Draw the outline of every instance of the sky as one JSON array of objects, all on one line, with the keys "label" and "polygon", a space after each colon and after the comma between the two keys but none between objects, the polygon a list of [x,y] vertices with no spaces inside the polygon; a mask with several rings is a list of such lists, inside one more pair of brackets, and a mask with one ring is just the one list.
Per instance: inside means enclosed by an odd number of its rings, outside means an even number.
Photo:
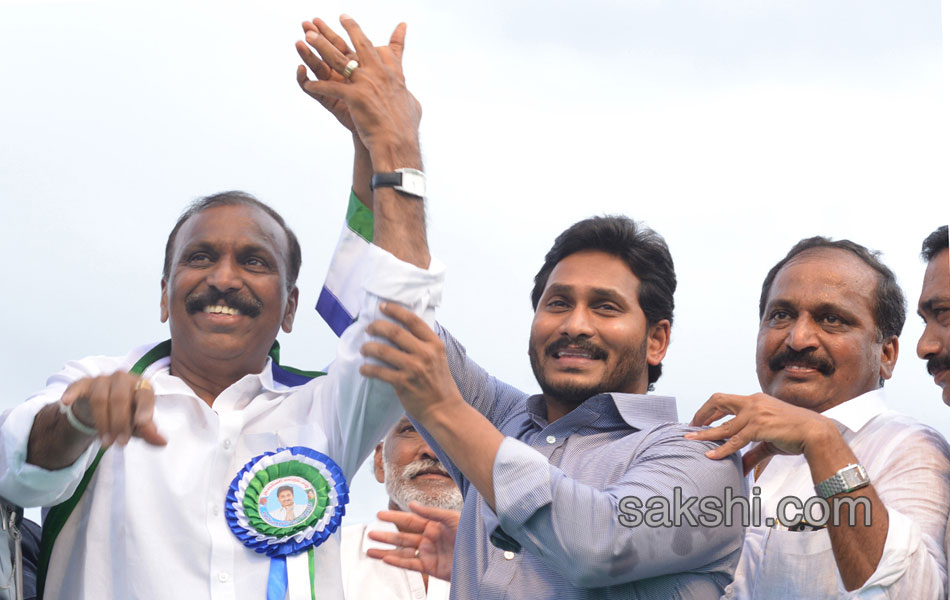
[{"label": "sky", "polygon": [[[408,86],[424,106],[421,137],[428,181],[429,244],[449,270],[439,318],[489,372],[532,393],[537,390],[526,356],[532,279],[555,236],[573,222],[595,214],[624,214],[644,222],[667,238],[679,279],[672,343],[655,393],[676,396],[684,421],[714,392],[748,394],[758,391],[754,362],[759,287],[767,270],[804,236],[848,238],[881,251],[904,289],[911,309],[900,342],[899,365],[886,387],[889,405],[950,434],[950,412],[914,350],[923,325],[914,312],[925,266],[918,257],[922,238],[948,220],[947,50],[941,43],[947,11],[937,0],[784,1],[696,0],[563,2],[299,2],[160,2],[0,0],[0,248],[8,259],[1,325],[0,375],[8,385],[0,409],[25,400],[68,360],[95,354],[117,355],[169,334],[159,320],[159,286],[165,238],[185,204],[200,196],[235,188],[251,192],[278,209],[298,233],[304,250],[300,305],[293,334],[279,336],[285,364],[318,369],[333,359],[335,337],[312,310],[345,215],[352,154],[348,133],[295,83],[300,21],[318,16],[333,24],[344,11],[357,19],[372,40],[383,44],[398,21],[409,23],[404,63]],[[355,478],[349,520],[367,520],[386,503],[384,491],[365,470]]]}]

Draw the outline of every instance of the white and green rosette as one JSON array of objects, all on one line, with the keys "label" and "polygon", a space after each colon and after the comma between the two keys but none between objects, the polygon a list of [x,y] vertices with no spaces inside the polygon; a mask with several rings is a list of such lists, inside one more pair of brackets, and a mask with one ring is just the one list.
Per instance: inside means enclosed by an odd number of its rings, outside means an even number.
[{"label": "white and green rosette", "polygon": [[[323,542],[338,529],[348,501],[348,487],[344,476],[338,465],[326,455],[308,448],[295,446],[266,453],[251,459],[240,471],[230,485],[225,502],[225,518],[232,531],[247,547],[272,558],[266,600],[284,600],[289,590],[301,591],[307,583],[306,597],[310,599],[313,588],[313,548]],[[287,557],[308,553],[302,566],[294,567],[287,562]],[[306,582],[298,581],[306,575]]]}]

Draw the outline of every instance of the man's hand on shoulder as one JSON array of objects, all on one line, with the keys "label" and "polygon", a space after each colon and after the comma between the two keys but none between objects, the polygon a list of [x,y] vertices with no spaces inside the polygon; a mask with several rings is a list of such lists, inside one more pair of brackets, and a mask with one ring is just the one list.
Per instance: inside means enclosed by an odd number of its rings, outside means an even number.
[{"label": "man's hand on shoulder", "polygon": [[704,427],[728,415],[734,415],[733,419],[706,430],[684,434],[688,439],[701,440],[728,440],[718,448],[705,453],[712,459],[720,459],[739,451],[751,442],[760,442],[743,455],[743,469],[747,474],[760,462],[771,456],[778,454],[792,455],[806,453],[809,444],[818,443],[818,439],[828,435],[839,435],[832,421],[813,411],[795,406],[763,393],[745,396],[716,393],[694,415],[690,425]]}]

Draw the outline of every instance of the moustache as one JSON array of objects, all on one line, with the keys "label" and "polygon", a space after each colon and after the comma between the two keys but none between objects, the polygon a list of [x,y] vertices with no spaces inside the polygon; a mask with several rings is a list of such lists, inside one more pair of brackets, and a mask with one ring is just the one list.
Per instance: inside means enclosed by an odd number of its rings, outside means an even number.
[{"label": "moustache", "polygon": [[572,348],[584,351],[590,354],[593,359],[600,360],[605,360],[607,357],[607,352],[587,339],[579,337],[580,338],[562,338],[554,342],[546,347],[545,351],[547,355],[553,356],[558,352],[567,348]]},{"label": "moustache", "polygon": [[404,467],[402,474],[405,479],[411,479],[424,472],[431,471],[435,471],[448,477],[449,473],[441,463],[441,462],[435,459],[421,458],[411,462]]},{"label": "moustache", "polygon": [[768,364],[771,371],[779,371],[789,364],[793,364],[815,369],[823,375],[830,375],[835,371],[834,367],[828,359],[816,355],[813,350],[801,351],[797,351],[787,347],[771,357]]},{"label": "moustache", "polygon": [[937,371],[944,370],[950,370],[950,353],[946,353],[940,355],[934,356],[929,359],[926,364],[927,371],[931,376],[935,375]]},{"label": "moustache", "polygon": [[185,306],[188,313],[193,314],[201,311],[207,306],[212,306],[222,303],[238,310],[243,314],[253,318],[258,316],[262,311],[263,303],[252,295],[243,293],[238,290],[231,290],[223,292],[214,288],[209,288],[204,292],[194,292],[188,295],[185,300]]}]

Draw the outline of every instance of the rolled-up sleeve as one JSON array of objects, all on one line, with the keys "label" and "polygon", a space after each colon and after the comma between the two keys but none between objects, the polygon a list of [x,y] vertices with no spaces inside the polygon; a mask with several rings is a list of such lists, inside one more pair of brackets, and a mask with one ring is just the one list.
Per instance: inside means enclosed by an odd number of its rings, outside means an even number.
[{"label": "rolled-up sleeve", "polygon": [[[579,587],[606,586],[673,573],[699,570],[718,559],[740,551],[743,529],[738,519],[731,526],[703,527],[695,505],[688,508],[698,525],[691,526],[688,518],[675,527],[675,498],[724,497],[729,487],[733,497],[744,497],[746,490],[738,457],[712,462],[703,453],[713,445],[682,439],[683,428],[671,425],[655,432],[630,463],[625,473],[614,483],[601,490],[570,477],[530,446],[512,438],[506,438],[499,449],[492,467],[497,517],[504,531]],[[669,501],[669,523],[652,526],[644,522],[634,526],[626,526],[621,519],[620,504],[626,498],[636,498],[644,505],[657,496]]]}]

